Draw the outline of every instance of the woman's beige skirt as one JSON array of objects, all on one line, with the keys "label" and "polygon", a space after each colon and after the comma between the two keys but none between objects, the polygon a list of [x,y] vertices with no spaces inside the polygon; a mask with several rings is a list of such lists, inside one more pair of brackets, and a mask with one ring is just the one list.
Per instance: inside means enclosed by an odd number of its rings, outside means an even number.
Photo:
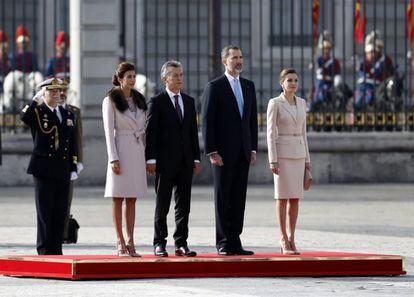
[{"label": "woman's beige skirt", "polygon": [[278,158],[279,170],[280,168],[279,175],[274,174],[275,198],[276,199],[303,198],[304,191],[303,187],[303,183],[305,166],[305,158],[301,159]]}]

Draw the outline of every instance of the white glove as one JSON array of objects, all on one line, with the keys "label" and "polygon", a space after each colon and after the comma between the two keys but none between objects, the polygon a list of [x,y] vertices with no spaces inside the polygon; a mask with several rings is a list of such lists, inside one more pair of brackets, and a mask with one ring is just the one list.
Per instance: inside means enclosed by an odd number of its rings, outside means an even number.
[{"label": "white glove", "polygon": [[80,174],[81,170],[82,172],[84,168],[83,163],[77,163],[77,174]]},{"label": "white glove", "polygon": [[43,88],[41,89],[39,89],[41,90],[37,92],[32,99],[34,101],[40,102],[44,99],[42,99],[45,92],[45,89]]},{"label": "white glove", "polygon": [[70,180],[72,181],[77,179],[78,177],[77,173],[74,171],[71,172]]}]

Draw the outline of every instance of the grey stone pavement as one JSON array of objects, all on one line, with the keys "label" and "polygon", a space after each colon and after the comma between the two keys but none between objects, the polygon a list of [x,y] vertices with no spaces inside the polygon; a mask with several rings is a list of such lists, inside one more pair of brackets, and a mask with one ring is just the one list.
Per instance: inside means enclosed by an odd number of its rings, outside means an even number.
[{"label": "grey stone pavement", "polygon": [[[315,185],[301,202],[297,234],[297,243],[301,250],[361,252],[405,255],[407,262],[407,275],[398,277],[325,277],[207,278],[75,281],[4,277],[0,275],[0,296],[279,296],[414,296],[414,185],[404,184],[378,184],[374,185]],[[115,252],[115,238],[111,220],[110,200],[103,198],[103,187],[76,187],[72,212],[81,225],[78,245],[64,245],[64,254],[111,254]],[[32,188],[7,188],[0,188],[0,255],[35,254],[35,212]],[[244,230],[242,238],[245,247],[257,251],[278,251],[278,235],[275,215],[272,185],[253,185],[249,187]],[[192,210],[190,221],[190,246],[199,252],[214,252],[214,211],[212,186],[195,186],[193,190]],[[149,197],[137,202],[137,213],[135,233],[138,253],[151,253],[154,194],[151,186]],[[173,232],[173,216],[170,212],[169,219],[170,233]],[[172,241],[170,236],[168,250],[173,251]]]}]

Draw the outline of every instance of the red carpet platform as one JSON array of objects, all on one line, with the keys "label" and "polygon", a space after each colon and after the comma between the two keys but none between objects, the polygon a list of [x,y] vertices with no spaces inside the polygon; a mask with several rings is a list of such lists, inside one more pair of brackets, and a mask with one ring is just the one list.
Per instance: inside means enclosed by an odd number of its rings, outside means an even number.
[{"label": "red carpet platform", "polygon": [[303,252],[301,255],[287,256],[275,253],[260,253],[253,256],[218,256],[214,254],[201,254],[193,258],[171,256],[167,258],[161,258],[150,255],[145,255],[141,258],[120,258],[116,256],[104,255],[75,255],[53,256],[12,256],[0,257],[0,274],[8,276],[20,276],[77,280],[94,279],[147,278],[214,277],[258,277],[281,276],[356,276],[401,275],[406,274],[404,257],[391,255],[328,252]]}]

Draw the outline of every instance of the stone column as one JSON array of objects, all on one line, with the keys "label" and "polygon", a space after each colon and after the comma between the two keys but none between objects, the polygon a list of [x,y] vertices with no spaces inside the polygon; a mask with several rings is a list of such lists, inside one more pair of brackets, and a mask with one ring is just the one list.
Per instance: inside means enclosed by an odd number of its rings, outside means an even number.
[{"label": "stone column", "polygon": [[83,138],[83,161],[85,169],[80,175],[77,184],[88,185],[102,185],[105,181],[105,175],[107,163],[107,155],[103,131],[102,114],[101,109],[103,98],[112,85],[111,80],[115,68],[119,60],[119,14],[120,4],[119,0],[70,0],[70,7],[71,79],[71,102],[82,108]]}]

